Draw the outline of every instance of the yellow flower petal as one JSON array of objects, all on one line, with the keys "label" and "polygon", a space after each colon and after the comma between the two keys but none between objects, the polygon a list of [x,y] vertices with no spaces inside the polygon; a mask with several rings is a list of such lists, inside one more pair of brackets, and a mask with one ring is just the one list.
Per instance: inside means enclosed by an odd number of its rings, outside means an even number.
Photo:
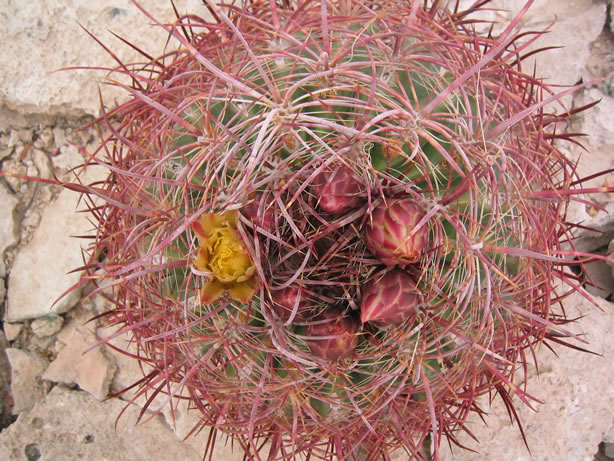
[{"label": "yellow flower petal", "polygon": [[206,238],[206,233],[205,228],[203,225],[203,218],[201,217],[200,219],[192,224],[192,228],[195,233],[200,241]]},{"label": "yellow flower petal", "polygon": [[256,278],[251,279],[243,282],[236,283],[229,287],[228,291],[231,298],[237,301],[244,303],[248,302],[256,293],[258,284]]},{"label": "yellow flower petal", "polygon": [[209,266],[209,257],[207,249],[202,246],[198,250],[198,255],[196,259],[192,263],[196,269],[201,271],[208,272],[210,271]]},{"label": "yellow flower petal", "polygon": [[238,220],[238,210],[232,210],[221,213],[206,213],[201,217],[200,222],[205,231],[208,231],[212,229],[223,227],[236,227]]},{"label": "yellow flower petal", "polygon": [[227,211],[222,214],[223,220],[224,218],[224,223],[226,223],[234,228],[236,228],[238,222],[239,216],[239,214],[237,210],[230,210],[232,211]]},{"label": "yellow flower petal", "polygon": [[200,293],[200,301],[204,304],[208,304],[213,302],[219,298],[223,293],[225,288],[223,284],[215,279],[207,281],[201,288]]},{"label": "yellow flower petal", "polygon": [[258,281],[255,276],[256,270],[245,244],[236,228],[239,217],[237,209],[220,213],[206,213],[192,226],[199,240],[199,246],[197,256],[193,261],[194,267],[200,271],[209,273],[213,278],[205,283],[201,289],[201,302],[206,304],[215,301],[227,290],[234,300],[241,302],[248,302],[254,295],[258,286]]}]

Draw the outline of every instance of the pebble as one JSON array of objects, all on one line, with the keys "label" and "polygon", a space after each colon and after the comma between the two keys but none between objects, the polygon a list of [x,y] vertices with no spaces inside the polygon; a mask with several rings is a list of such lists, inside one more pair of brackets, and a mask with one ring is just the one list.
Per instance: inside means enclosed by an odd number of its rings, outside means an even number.
[{"label": "pebble", "polygon": [[46,380],[71,385],[77,385],[82,389],[88,392],[98,400],[102,400],[107,397],[116,369],[115,363],[107,358],[102,347],[91,349],[98,341],[86,321],[89,317],[87,313],[80,313],[58,333],[57,341],[64,344],[54,361],[50,365],[42,376]]},{"label": "pebble", "polygon": [[47,361],[37,353],[25,351],[15,348],[7,348],[5,351],[11,367],[11,393],[14,401],[13,414],[19,414],[30,409],[38,402],[44,399],[45,395],[44,387],[40,381],[40,377],[48,365]]},{"label": "pebble", "polygon": [[52,315],[40,318],[33,320],[30,326],[31,330],[37,337],[42,338],[48,337],[53,335],[57,333],[62,328],[64,321],[63,317],[56,315]]},{"label": "pebble", "polygon": [[[202,459],[202,452],[193,449],[180,441],[160,416],[153,416],[150,412],[144,415],[144,419],[151,419],[145,424],[136,425],[139,409],[132,405],[128,405],[122,417],[116,422],[118,414],[126,407],[126,403],[116,399],[101,402],[94,399],[86,393],[76,390],[70,390],[62,386],[55,386],[43,401],[34,406],[30,411],[22,413],[16,422],[0,433],[0,459],[11,460],[72,460],[79,459],[99,461],[179,460],[184,461],[198,461]],[[219,458],[230,461],[232,458]],[[218,441],[219,445],[223,445],[223,441]]]},{"label": "pebble", "polygon": [[46,316],[52,313],[60,314],[70,310],[80,298],[80,290],[76,289],[65,295],[63,294],[79,281],[80,273],[72,271],[83,264],[81,246],[84,242],[73,237],[87,235],[92,228],[84,213],[75,213],[78,195],[68,190],[63,190],[55,201],[45,209],[39,226],[35,231],[31,241],[16,254],[8,287],[8,307],[5,318],[12,322]]},{"label": "pebble", "polygon": [[17,243],[17,235],[15,227],[14,210],[18,202],[17,198],[9,192],[7,188],[0,183],[0,269],[0,276],[4,276],[6,274],[6,270],[3,255],[5,250]]},{"label": "pebble", "polygon": [[12,323],[4,322],[3,326],[3,330],[6,338],[9,342],[17,339],[23,329],[23,323]]}]

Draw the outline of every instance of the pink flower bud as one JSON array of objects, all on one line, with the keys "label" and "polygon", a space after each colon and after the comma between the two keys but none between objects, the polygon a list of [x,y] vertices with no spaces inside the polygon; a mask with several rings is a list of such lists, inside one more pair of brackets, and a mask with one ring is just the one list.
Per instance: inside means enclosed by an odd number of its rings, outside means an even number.
[{"label": "pink flower bud", "polygon": [[271,231],[275,226],[275,214],[274,207],[264,202],[262,194],[258,194],[241,209],[241,213],[255,225],[262,228],[267,231]]},{"label": "pink flower bud", "polygon": [[399,264],[410,264],[418,262],[424,249],[428,245],[429,231],[426,223],[420,227],[416,227],[425,215],[418,203],[411,199],[392,199],[379,205],[373,212],[365,233],[366,242],[368,249],[385,264],[391,266]]},{"label": "pink flower bud", "polygon": [[307,343],[312,354],[318,357],[332,362],[349,357],[353,354],[358,344],[359,339],[358,332],[358,322],[353,318],[342,313],[334,308],[321,313],[308,328],[307,334],[310,338]]},{"label": "pink flower bud", "polygon": [[338,166],[330,170],[326,170],[322,172],[315,177],[311,186],[311,190],[318,200],[318,206],[323,210],[332,214],[342,214],[358,206],[361,200],[361,193],[364,189],[362,184],[349,168],[345,166]]},{"label": "pink flower bud", "polygon": [[393,270],[386,273],[380,278],[376,278],[369,281],[364,289],[361,304],[361,322],[365,323],[369,321],[385,326],[400,323],[406,319],[416,315],[416,308],[422,302],[422,297],[409,275],[400,270]]},{"label": "pink flower bud", "polygon": [[305,292],[300,286],[295,284],[287,287],[280,290],[272,291],[272,308],[279,318],[284,322],[290,319],[290,317],[296,306],[297,311],[294,320],[300,320],[304,319],[306,312],[311,309],[312,305]]}]

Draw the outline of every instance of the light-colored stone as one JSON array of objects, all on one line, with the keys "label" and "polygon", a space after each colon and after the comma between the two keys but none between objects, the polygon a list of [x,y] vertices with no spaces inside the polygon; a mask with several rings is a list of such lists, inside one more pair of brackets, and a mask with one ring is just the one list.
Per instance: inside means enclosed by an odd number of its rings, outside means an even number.
[{"label": "light-colored stone", "polygon": [[[603,211],[599,211],[595,214],[589,213],[590,209],[583,203],[576,202],[570,204],[568,216],[568,221],[581,224],[584,228],[576,229],[574,233],[576,237],[574,240],[574,245],[578,251],[585,252],[590,252],[608,245],[610,241],[614,238],[614,200],[603,204]],[[591,194],[590,196],[582,198],[593,201],[597,199],[599,194]]]},{"label": "light-colored stone", "polygon": [[468,426],[480,442],[476,442],[465,434],[459,434],[459,441],[479,453],[474,453],[457,448],[451,454],[446,444],[442,444],[442,461],[471,461],[478,460],[523,461],[535,460],[588,461],[593,459],[603,435],[611,425],[614,405],[614,387],[611,380],[614,375],[614,344],[611,340],[611,333],[614,329],[613,304],[599,300],[603,312],[575,293],[566,300],[565,304],[569,317],[584,316],[572,327],[575,332],[586,332],[585,339],[591,344],[585,347],[602,355],[594,355],[559,346],[553,345],[558,357],[543,346],[538,351],[539,375],[531,368],[527,392],[546,403],[535,405],[537,412],[533,412],[515,397],[513,399],[527,438],[531,453],[527,451],[516,425],[511,423],[505,407],[498,397],[490,408],[486,399],[482,401],[482,407],[490,413],[486,417],[487,427],[478,417],[472,417]]},{"label": "light-colored stone", "polygon": [[[605,23],[606,15],[606,4],[594,4],[582,11],[559,20],[553,25],[550,31],[539,39],[530,49],[542,48],[551,46],[560,47],[542,52],[523,61],[523,68],[527,71],[532,72],[535,63],[537,75],[543,77],[547,82],[565,85],[574,85],[580,81],[590,54],[590,44],[599,37]],[[571,101],[571,95],[562,100],[568,106]],[[564,2],[565,4],[574,2]]]},{"label": "light-colored stone", "polygon": [[4,185],[0,184],[0,267],[0,276],[4,276],[6,271],[3,254],[6,249],[7,248],[17,243],[17,236],[15,228],[15,223],[13,213],[14,209],[18,202],[18,201],[7,189]]},{"label": "light-colored stone", "polygon": [[23,329],[23,324],[19,323],[12,323],[4,322],[3,327],[4,333],[8,341],[14,341],[19,335]]},{"label": "light-colored stone", "polygon": [[84,161],[84,158],[81,154],[76,146],[72,145],[67,145],[62,148],[56,156],[52,157],[51,161],[54,168],[58,170],[68,170],[76,165],[78,165]]},{"label": "light-colored stone", "polygon": [[36,140],[34,142],[34,147],[37,149],[50,150],[54,144],[54,137],[52,127],[46,126],[41,129]]},{"label": "light-colored stone", "polygon": [[43,379],[55,382],[70,385],[76,384],[99,400],[103,400],[108,396],[110,387],[116,367],[114,363],[108,360],[102,348],[96,348],[89,350],[97,343],[97,339],[88,325],[83,325],[83,317],[76,317],[56,338],[64,344],[56,359],[51,363],[43,375]]},{"label": "light-colored stone", "polygon": [[[21,161],[17,160],[13,157],[6,160],[2,162],[2,171],[10,174],[17,175],[27,175],[27,166]],[[26,180],[17,177],[11,176],[5,176],[4,179],[8,185],[12,192],[16,192],[20,191],[22,186],[26,184]]]},{"label": "light-colored stone", "polygon": [[8,307],[5,320],[13,322],[45,316],[54,313],[59,314],[67,311],[74,306],[80,297],[80,289],[75,289],[61,298],[63,294],[79,281],[80,273],[69,273],[83,264],[80,241],[73,237],[90,234],[92,227],[83,213],[75,213],[78,195],[68,190],[63,190],[58,197],[45,211],[39,226],[36,230],[31,242],[18,253],[15,259],[8,285]]},{"label": "light-colored stone", "polygon": [[[611,135],[614,131],[614,121],[611,115],[614,110],[614,98],[606,95],[597,89],[591,89],[576,95],[576,106],[582,106],[591,102],[599,100],[599,104],[575,117],[573,131],[590,135],[580,139],[585,149],[573,145],[568,153],[572,161],[577,162],[577,174],[581,177],[587,177],[614,168],[614,142]],[[594,229],[596,233],[582,228],[576,231],[577,240],[575,244],[580,251],[592,251],[607,245],[614,237],[614,193],[595,193],[586,198],[596,202],[599,206],[595,207],[588,206],[583,203],[572,203],[569,210],[569,220],[580,224],[586,228]],[[584,183],[583,187],[593,188],[614,187],[614,174],[610,174],[596,177],[589,181]]]},{"label": "light-colored stone", "polygon": [[[578,174],[582,176],[588,176],[598,172],[614,168],[614,139],[612,135],[614,131],[614,98],[607,95],[596,89],[590,89],[578,95],[576,99],[576,105],[580,106],[599,101],[597,105],[590,109],[579,114],[574,122],[574,130],[590,135],[581,140],[585,150],[575,146],[572,151],[574,160],[580,159]],[[601,187],[605,185],[614,186],[614,174],[594,178],[588,185],[592,187]],[[597,197],[603,203],[610,201],[614,198],[611,194],[603,194]]]},{"label": "light-colored stone", "polygon": [[[196,408],[189,409],[189,401],[173,399],[171,408],[171,401],[164,394],[159,394],[150,404],[148,409],[155,412],[159,410],[166,420],[168,425],[173,429],[178,438],[199,452],[204,451],[210,431],[206,428],[199,433],[194,434],[186,438],[195,426],[200,426],[200,413]],[[108,348],[118,367],[112,385],[112,391],[119,392],[143,377],[143,373],[137,360],[113,349]],[[219,434],[216,443],[216,454],[213,459],[221,461],[240,461],[244,455],[236,450],[234,452],[225,446],[224,438]],[[109,340],[109,343],[131,354],[137,354],[138,351],[135,342],[130,342],[128,334],[121,334]],[[144,406],[150,394],[136,397],[136,390],[132,389],[122,395],[121,398],[132,401],[139,406]],[[119,330],[115,327],[100,328],[97,333],[101,337],[109,337]],[[149,369],[146,364],[142,364],[146,373]],[[263,451],[262,456],[267,457]]]},{"label": "light-colored stone", "polygon": [[[614,281],[611,268],[607,262],[602,260],[598,260],[585,265],[584,267],[587,277],[587,283],[585,286],[586,290],[592,295],[608,299],[607,298],[614,293]],[[592,285],[588,284],[589,278]]]},{"label": "light-colored stone", "polygon": [[4,303],[4,302],[6,298],[6,291],[5,282],[4,280],[0,278],[0,303]]},{"label": "light-colored stone", "polygon": [[[100,403],[84,392],[68,390],[60,386],[55,386],[45,400],[36,406],[31,412],[21,415],[15,423],[0,433],[0,459],[11,460],[25,460],[24,452],[29,446],[30,452],[40,452],[40,460],[71,460],[80,459],[96,461],[135,461],[140,460],[161,461],[165,460],[198,461],[202,459],[202,455],[179,441],[165,423],[162,417],[153,417],[146,424],[136,425],[139,409],[133,405],[128,408],[115,427],[116,419],[126,404],[116,398]],[[146,414],[145,419],[152,415]],[[227,458],[217,458],[221,461]]]},{"label": "light-colored stone", "polygon": [[[614,239],[612,240],[611,240],[608,246],[608,252],[610,255],[614,254]],[[611,275],[614,279],[614,261],[608,261],[607,263],[609,266],[611,271]],[[612,438],[613,438],[612,442],[614,442],[614,425],[613,423],[612,430]]]},{"label": "light-colored stone", "polygon": [[[578,129],[585,131],[590,135],[583,144],[588,152],[586,155],[587,159],[582,162],[580,173],[587,174],[595,173],[601,169],[611,169],[614,165],[614,141],[612,138],[612,133],[614,129],[614,121],[611,116],[614,105],[614,98],[604,94],[599,90],[593,89],[583,93],[577,102],[580,105],[587,104],[592,102],[599,101],[599,103],[590,110],[583,112],[579,118]],[[595,179],[592,183],[596,186],[603,185],[604,177]],[[608,175],[610,187],[614,179],[614,175]],[[610,194],[606,198],[611,201],[614,195]]]},{"label": "light-colored stone", "polygon": [[[113,359],[117,369],[111,384],[111,392],[117,393],[126,389],[143,376],[138,360],[111,347],[108,349],[110,357]],[[131,342],[127,333],[123,333],[108,340],[108,343],[120,350],[136,355],[138,351],[136,344]],[[105,327],[97,330],[97,335],[101,338],[109,338],[120,331],[115,327]],[[121,396],[122,399],[131,400],[135,394],[135,390],[130,390]]]},{"label": "light-colored stone", "polygon": [[[11,68],[11,72],[0,72],[0,104],[23,113],[37,113],[54,112],[69,115],[98,114],[99,100],[96,80],[105,77],[106,73],[101,71],[73,70],[59,70],[73,66],[105,66],[116,67],[117,63],[79,26],[86,29],[112,49],[123,62],[130,62],[136,60],[143,61],[143,57],[113,36],[109,31],[115,32],[146,52],[158,55],[164,50],[168,34],[161,29],[150,26],[151,22],[130,0],[102,0],[94,2],[87,0],[57,0],[41,2],[34,0],[24,0],[19,2],[5,2],[0,15],[0,27],[3,31],[3,52],[0,56],[0,68]],[[138,2],[162,22],[171,22],[175,16],[169,3],[154,0],[142,0]],[[206,10],[200,0],[180,0],[175,2],[179,11],[205,14]],[[107,85],[102,85],[101,89],[109,102],[119,96],[120,92],[114,91]]]},{"label": "light-colored stone", "polygon": [[[524,31],[547,31],[523,53],[542,48],[555,47],[523,60],[522,65],[525,72],[532,73],[536,63],[536,75],[553,84],[573,85],[580,81],[584,73],[584,69],[590,54],[590,44],[599,37],[606,20],[606,5],[602,2],[595,2],[591,0],[582,0],[562,1],[554,3],[550,0],[536,0],[522,18],[520,24]],[[500,34],[528,2],[525,0],[495,0],[487,6],[495,11],[481,15],[484,19],[493,20],[493,15],[497,23],[494,28],[494,35]],[[570,105],[573,97],[569,95],[561,99],[566,106]],[[461,0],[465,7],[469,7],[473,2],[469,0]],[[562,107],[552,104],[547,107],[560,111]],[[449,2],[454,4],[456,0]]]},{"label": "light-colored stone", "polygon": [[33,130],[26,128],[19,129],[14,129],[10,131],[8,142],[8,147],[15,147],[20,144],[22,145],[31,143],[33,138]]},{"label": "light-colored stone", "polygon": [[[526,22],[522,26],[526,28],[532,28],[538,24],[548,25],[554,22],[555,24],[561,21],[576,17],[584,13],[597,4],[604,4],[599,0],[570,0],[553,4],[551,0],[535,0],[525,15]],[[495,4],[512,12],[517,12],[527,4],[527,0],[495,0]]]},{"label": "light-colored stone", "polygon": [[52,179],[52,168],[51,161],[48,156],[43,150],[36,148],[32,148],[31,153],[34,164],[39,173],[40,178],[48,179]]},{"label": "light-colored stone", "polygon": [[27,210],[21,221],[22,234],[21,232],[22,243],[28,243],[32,234],[36,228],[40,223],[42,217],[40,213],[36,211],[32,210]]},{"label": "light-colored stone", "polygon": [[40,381],[40,377],[49,363],[42,357],[36,353],[14,348],[7,348],[5,351],[11,367],[11,392],[14,401],[13,414],[19,414],[31,408],[38,402],[44,399],[45,395],[44,389]]},{"label": "light-colored stone", "polygon": [[103,400],[108,396],[110,383],[111,383],[115,369],[114,363],[110,362],[100,349],[95,349],[86,353],[83,358],[76,363],[74,367],[76,374],[75,381],[80,388],[88,392],[99,400]]},{"label": "light-colored stone", "polygon": [[0,147],[0,162],[1,162],[7,158],[12,154],[13,149],[9,148],[4,148]]},{"label": "light-colored stone", "polygon": [[63,317],[56,315],[52,315],[36,319],[32,322],[30,326],[32,331],[37,337],[42,338],[51,336],[58,332],[62,328],[64,321]]},{"label": "light-colored stone", "polygon": [[607,432],[605,433],[603,437],[603,441],[607,443],[614,444],[614,423],[612,423],[609,428]]},{"label": "light-colored stone", "polygon": [[57,148],[61,148],[67,145],[68,141],[66,133],[66,128],[61,126],[55,126],[52,131],[53,133],[54,143]]},{"label": "light-colored stone", "polygon": [[[160,410],[169,425],[175,432],[178,438],[183,440],[199,422],[201,413],[197,410],[188,410],[188,401],[173,401],[172,411],[169,399],[160,393],[150,405],[149,409],[153,411]],[[117,368],[111,388],[114,393],[119,392],[127,388],[143,377],[143,373],[137,360],[112,348],[108,348],[115,362]],[[136,355],[138,351],[135,343],[129,341],[127,334],[122,334],[110,340],[110,344],[114,345],[120,349]],[[197,450],[202,450],[206,443],[209,431],[204,431],[187,439],[185,442]],[[121,395],[121,399],[130,400],[141,407],[147,403],[147,395],[135,396],[137,390],[133,389]],[[98,329],[98,336],[103,337],[109,337],[118,331],[115,327]],[[149,370],[146,364],[142,364],[145,370]]]}]

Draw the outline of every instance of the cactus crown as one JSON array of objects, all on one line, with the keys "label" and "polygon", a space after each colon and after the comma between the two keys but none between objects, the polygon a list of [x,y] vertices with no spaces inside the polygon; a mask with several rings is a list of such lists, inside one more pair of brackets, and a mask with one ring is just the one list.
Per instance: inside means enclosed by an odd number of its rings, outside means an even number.
[{"label": "cactus crown", "polygon": [[273,459],[289,459],[300,453],[323,459],[386,459],[397,447],[418,458],[421,444],[430,433],[437,449],[443,435],[453,442],[470,411],[480,412],[476,397],[496,391],[508,405],[510,392],[527,401],[532,397],[512,382],[527,365],[527,350],[548,339],[559,342],[567,318],[556,306],[553,278],[575,289],[574,275],[566,273],[563,246],[572,236],[564,215],[571,196],[582,191],[573,166],[555,146],[555,140],[571,138],[554,130],[567,117],[546,113],[546,104],[560,97],[541,81],[522,72],[521,65],[527,42],[520,42],[519,16],[497,37],[475,34],[470,13],[488,2],[477,2],[471,11],[451,11],[417,1],[248,1],[244,5],[208,3],[213,20],[187,15],[164,27],[181,45],[178,50],[139,66],[118,69],[132,78],[131,99],[100,118],[112,131],[89,160],[109,167],[110,175],[104,184],[82,190],[107,199],[103,208],[91,207],[100,227],[84,280],[112,279],[114,310],[105,315],[108,323],[122,325],[139,347],[138,357],[149,366],[139,389],[189,399],[202,414],[202,423],[235,438],[250,458],[257,459],[265,441]]}]

